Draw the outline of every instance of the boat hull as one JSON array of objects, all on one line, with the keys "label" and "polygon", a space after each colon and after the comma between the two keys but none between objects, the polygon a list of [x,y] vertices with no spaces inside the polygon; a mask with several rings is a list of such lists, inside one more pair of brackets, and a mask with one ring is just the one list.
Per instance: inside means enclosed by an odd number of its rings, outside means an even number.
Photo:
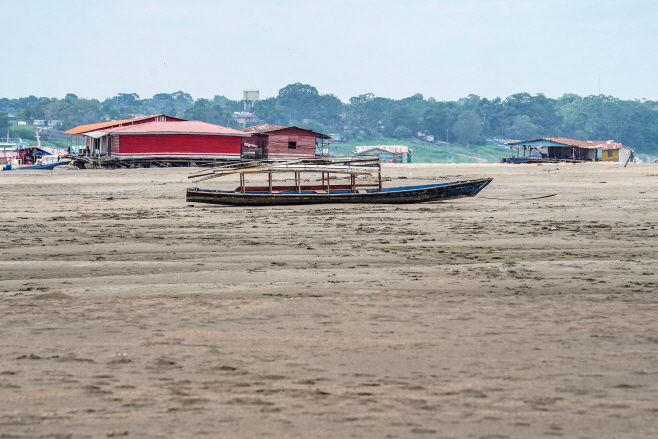
[{"label": "boat hull", "polygon": [[70,161],[61,161],[59,162],[58,162],[47,164],[29,165],[12,168],[12,170],[51,170],[58,166],[66,165],[70,163]]},{"label": "boat hull", "polygon": [[322,194],[315,191],[304,191],[300,194],[292,192],[275,194],[250,192],[245,193],[191,188],[187,190],[187,202],[192,202],[244,206],[289,205],[325,204],[342,203],[381,204],[400,204],[419,203],[475,196],[493,180],[490,178],[421,186],[394,188],[386,189],[382,192],[376,191],[369,191],[365,193],[340,193]]}]

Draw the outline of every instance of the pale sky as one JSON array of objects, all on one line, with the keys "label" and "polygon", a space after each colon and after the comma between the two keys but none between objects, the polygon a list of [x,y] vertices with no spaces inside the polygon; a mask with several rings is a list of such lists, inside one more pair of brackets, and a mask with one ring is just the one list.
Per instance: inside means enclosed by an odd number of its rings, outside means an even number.
[{"label": "pale sky", "polygon": [[313,85],[322,93],[333,93],[344,101],[364,92],[397,99],[418,93],[440,100],[454,100],[472,93],[488,98],[503,97],[519,92],[542,93],[555,98],[567,92],[583,95],[597,94],[602,93],[626,99],[658,99],[658,0],[607,1],[603,0],[460,0],[338,1],[192,0],[32,1],[0,0],[0,20],[3,38],[0,77],[0,97],[42,96],[63,98],[67,92],[100,100],[118,93],[138,93],[143,99],[161,92],[187,91],[195,98],[221,95],[240,100],[244,89],[259,89],[262,97],[275,96],[284,85],[299,82]]}]

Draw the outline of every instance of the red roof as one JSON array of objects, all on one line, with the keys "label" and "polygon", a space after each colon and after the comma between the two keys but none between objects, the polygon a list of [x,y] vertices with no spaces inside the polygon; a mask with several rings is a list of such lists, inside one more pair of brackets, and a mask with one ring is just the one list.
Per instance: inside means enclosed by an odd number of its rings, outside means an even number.
[{"label": "red roof", "polygon": [[160,114],[156,114],[132,119],[118,120],[102,122],[92,124],[82,125],[65,131],[66,134],[81,134],[87,132],[100,130],[106,128],[110,128],[124,125],[142,121],[149,119],[164,118],[175,121],[182,121],[183,119],[173,117]]},{"label": "red roof", "polygon": [[200,121],[172,121],[170,122],[149,122],[137,125],[131,125],[107,129],[99,130],[105,133],[130,134],[196,134],[219,135],[227,135],[247,137],[250,136],[242,131]]}]

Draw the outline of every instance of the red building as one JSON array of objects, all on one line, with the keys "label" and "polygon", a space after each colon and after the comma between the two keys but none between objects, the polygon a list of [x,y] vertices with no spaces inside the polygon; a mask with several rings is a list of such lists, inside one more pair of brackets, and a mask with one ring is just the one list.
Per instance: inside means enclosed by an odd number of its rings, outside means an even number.
[{"label": "red building", "polygon": [[121,158],[163,158],[170,159],[174,158],[193,159],[240,159],[242,140],[250,136],[241,131],[200,121],[156,121],[146,123],[102,129],[84,133],[86,137],[93,139],[99,144],[99,154]]},{"label": "red building", "polygon": [[[101,122],[92,124],[82,125],[65,131],[66,134],[70,134],[70,152],[76,152],[88,149],[91,153],[100,148],[100,142],[94,140],[94,138],[88,137],[84,138],[84,133],[123,126],[141,124],[156,121],[183,121],[184,119],[177,118],[160,114],[156,114],[133,119],[118,120]],[[78,141],[83,137],[84,142]],[[73,140],[74,136],[76,140],[74,145]]]},{"label": "red building", "polygon": [[246,140],[242,151],[243,155],[254,154],[256,158],[277,159],[315,157],[317,152],[322,153],[321,146],[326,145],[323,141],[331,138],[329,136],[312,131],[314,130],[290,126],[284,126],[268,124],[260,124],[241,130],[252,137]]}]

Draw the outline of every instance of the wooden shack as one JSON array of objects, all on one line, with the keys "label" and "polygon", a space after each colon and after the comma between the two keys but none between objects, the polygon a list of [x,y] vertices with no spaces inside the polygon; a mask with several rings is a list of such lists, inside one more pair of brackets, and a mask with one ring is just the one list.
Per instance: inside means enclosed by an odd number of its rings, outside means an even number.
[{"label": "wooden shack", "polygon": [[382,163],[411,163],[411,153],[414,151],[403,145],[377,145],[375,146],[357,146],[353,153],[356,156],[364,156],[377,155]]},{"label": "wooden shack", "polygon": [[243,156],[253,155],[257,158],[274,159],[307,158],[313,158],[318,154],[322,154],[323,147],[327,146],[330,137],[324,134],[318,133],[310,129],[296,127],[294,126],[283,126],[264,123],[241,130],[250,135],[250,139],[245,141],[243,149]]},{"label": "wooden shack", "polygon": [[517,157],[531,157],[532,151],[534,150],[540,153],[543,158],[559,160],[582,161],[619,161],[619,150],[623,147],[621,143],[614,142],[613,140],[604,141],[598,140],[590,140],[584,141],[560,137],[558,138],[540,138],[508,143],[513,154],[514,152],[513,147],[517,149]]}]

